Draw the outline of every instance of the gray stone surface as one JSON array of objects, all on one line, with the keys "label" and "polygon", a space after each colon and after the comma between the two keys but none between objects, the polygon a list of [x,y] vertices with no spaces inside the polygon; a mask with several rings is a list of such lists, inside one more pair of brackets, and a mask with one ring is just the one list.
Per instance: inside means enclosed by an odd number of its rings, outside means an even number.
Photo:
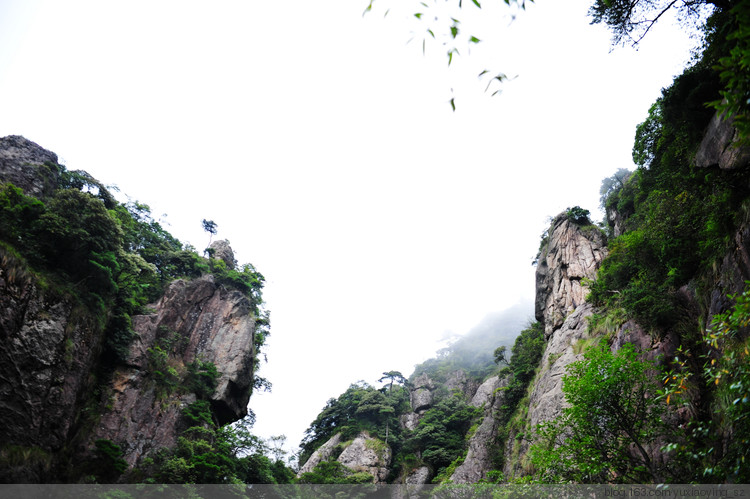
[{"label": "gray stone surface", "polygon": [[580,305],[584,303],[588,291],[583,283],[583,279],[595,279],[597,270],[607,253],[605,236],[594,226],[583,228],[572,222],[562,213],[555,218],[550,232],[548,244],[540,256],[536,274],[536,292],[535,313],[536,319],[544,324],[546,338],[550,337],[554,330],[560,328],[568,315]]},{"label": "gray stone surface", "polygon": [[111,409],[102,415],[94,437],[108,439],[121,446],[126,461],[131,465],[135,464],[151,450],[175,445],[182,409],[195,400],[194,395],[169,394],[166,399],[157,395],[153,383],[149,383],[148,350],[154,346],[159,338],[172,332],[181,338],[181,349],[171,362],[181,369],[197,359],[214,364],[220,374],[215,392],[210,398],[212,410],[221,424],[237,421],[246,415],[253,377],[255,319],[250,302],[242,293],[217,285],[210,275],[192,281],[176,280],[168,286],[163,297],[154,306],[154,314],[133,317],[133,326],[138,336],[131,346],[127,366],[118,368],[112,382]]},{"label": "gray stone surface", "polygon": [[222,260],[226,263],[227,268],[234,270],[238,266],[232,249],[230,246],[229,241],[225,240],[218,240],[213,242],[212,242],[209,248],[213,250],[213,257]]},{"label": "gray stone surface", "polygon": [[467,455],[462,464],[458,466],[452,475],[450,480],[456,483],[476,483],[481,479],[486,478],[487,472],[493,469],[493,447],[497,436],[498,424],[496,413],[502,405],[504,400],[504,392],[499,389],[508,385],[508,377],[501,379],[497,376],[493,376],[481,384],[471,402],[475,407],[484,407],[484,413],[482,421],[469,440]]},{"label": "gray stone surface", "polygon": [[23,190],[25,194],[36,197],[43,197],[52,191],[57,184],[57,169],[47,167],[44,163],[58,164],[58,159],[55,154],[41,147],[37,144],[21,136],[7,136],[0,138],[0,182],[9,182]]},{"label": "gray stone surface", "polygon": [[336,460],[348,468],[353,472],[363,472],[368,473],[374,477],[374,483],[378,484],[384,483],[388,474],[388,467],[391,461],[391,453],[390,448],[381,441],[373,438],[366,432],[362,432],[342,452]]},{"label": "gray stone surface", "polygon": [[310,472],[319,464],[324,461],[330,460],[334,455],[336,448],[341,442],[341,434],[337,433],[315,451],[305,463],[300,468],[297,475],[299,477],[304,473]]},{"label": "gray stone surface", "polygon": [[744,168],[750,161],[750,148],[735,146],[738,138],[738,133],[731,119],[725,120],[717,113],[712,118],[707,128],[694,160],[696,166],[703,167],[717,166],[726,170]]}]

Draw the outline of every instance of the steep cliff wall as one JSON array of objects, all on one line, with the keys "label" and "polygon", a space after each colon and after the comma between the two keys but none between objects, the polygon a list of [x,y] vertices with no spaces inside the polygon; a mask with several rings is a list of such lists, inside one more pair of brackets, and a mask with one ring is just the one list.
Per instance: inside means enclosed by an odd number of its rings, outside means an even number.
[{"label": "steep cliff wall", "polygon": [[[584,279],[593,280],[596,276],[596,271],[607,253],[606,240],[602,233],[594,226],[582,226],[571,221],[563,212],[555,218],[549,231],[549,239],[541,254],[536,273],[536,319],[543,324],[547,343],[537,376],[532,383],[529,400],[522,427],[516,431],[527,432],[541,422],[550,420],[559,415],[563,407],[562,379],[566,366],[581,358],[582,349],[575,347],[587,337],[587,319],[594,311],[592,306],[585,302],[587,291]],[[519,433],[509,434],[506,443],[504,473],[508,478],[524,473],[526,452],[529,446],[529,439],[516,437]]]},{"label": "steep cliff wall", "polygon": [[241,293],[216,284],[210,275],[191,281],[178,280],[169,285],[163,296],[154,306],[155,313],[133,317],[133,326],[137,334],[125,366],[118,367],[108,388],[111,394],[92,439],[108,439],[120,446],[129,465],[134,465],[150,451],[163,447],[171,447],[175,444],[181,425],[181,413],[186,406],[197,399],[194,393],[186,393],[177,386],[169,387],[160,386],[161,380],[155,376],[152,353],[162,339],[171,342],[171,352],[164,367],[184,376],[187,365],[197,360],[213,363],[219,372],[216,389],[209,397],[213,413],[222,425],[246,416],[253,378],[255,316],[251,313],[251,302]]},{"label": "steep cliff wall", "polygon": [[471,405],[483,409],[482,420],[468,440],[468,449],[465,459],[455,470],[449,479],[455,483],[476,483],[480,480],[487,478],[487,473],[496,466],[493,455],[499,424],[497,418],[497,414],[505,399],[503,389],[508,383],[508,377],[492,376],[479,386],[471,400]]},{"label": "steep cliff wall", "polygon": [[[85,460],[98,458],[94,443],[103,438],[119,446],[128,465],[136,465],[149,451],[173,445],[183,427],[182,409],[199,398],[207,400],[214,418],[222,425],[246,416],[259,344],[257,306],[263,276],[243,269],[230,274],[219,265],[220,279],[206,272],[215,264],[187,250],[139,208],[118,203],[97,180],[82,171],[70,172],[57,163],[56,155],[19,136],[0,138],[0,186],[2,193],[0,244],[0,482],[40,482],[77,481],[86,472]],[[222,240],[212,245],[216,256],[226,261],[226,269],[236,269],[231,248]],[[69,245],[69,255],[79,266],[58,255],[59,240]],[[155,303],[142,309],[149,313],[136,315],[148,298],[156,297],[162,288],[165,292]],[[75,216],[88,209],[74,225],[65,215]],[[89,246],[76,244],[80,238]],[[183,275],[193,278],[172,280]]]},{"label": "steep cliff wall", "polygon": [[96,383],[94,373],[102,340],[100,323],[70,297],[51,291],[26,271],[26,264],[0,248],[0,443],[7,454],[28,454],[31,459],[9,459],[10,465],[0,472],[0,481],[37,482],[47,480],[57,472],[56,453],[70,452],[70,445],[76,426],[84,417],[83,410],[96,402],[91,393]]}]

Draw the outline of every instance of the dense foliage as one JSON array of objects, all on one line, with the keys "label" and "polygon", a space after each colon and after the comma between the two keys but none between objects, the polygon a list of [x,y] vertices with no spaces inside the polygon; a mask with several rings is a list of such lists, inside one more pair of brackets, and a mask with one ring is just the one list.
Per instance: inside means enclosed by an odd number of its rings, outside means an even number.
[{"label": "dense foliage", "polygon": [[252,415],[245,419],[234,424],[220,427],[216,424],[207,401],[198,401],[184,409],[183,418],[186,427],[181,433],[176,447],[172,449],[163,449],[144,461],[140,468],[131,473],[130,479],[150,483],[190,483],[213,484],[246,483],[273,484],[291,483],[294,475],[281,459],[273,460],[267,456],[268,449],[264,441],[249,432],[255,420]]},{"label": "dense foliage", "polygon": [[680,75],[651,108],[647,119],[637,128],[633,156],[639,169],[627,178],[618,171],[618,182],[607,178],[603,184],[604,205],[609,212],[617,211],[627,232],[609,243],[609,257],[605,260],[591,289],[590,300],[598,305],[619,306],[645,326],[662,330],[675,323],[680,314],[676,291],[701,271],[709,268],[727,249],[732,232],[740,220],[743,204],[750,193],[748,186],[750,175],[747,169],[721,170],[717,167],[697,167],[693,165],[693,158],[713,111],[704,105],[718,95],[720,81],[711,66],[714,61],[713,52],[707,51],[703,59]]},{"label": "dense foliage", "polygon": [[533,463],[543,481],[585,483],[641,483],[662,482],[665,478],[662,464],[653,459],[653,452],[660,447],[658,437],[666,433],[664,405],[656,399],[657,387],[649,372],[653,367],[648,363],[637,359],[637,353],[631,344],[627,344],[613,354],[605,343],[587,351],[583,360],[569,365],[563,380],[563,392],[569,406],[563,409],[561,417],[543,424],[537,429],[538,439],[532,450]]},{"label": "dense foliage", "polygon": [[666,373],[662,395],[668,404],[689,409],[695,406],[692,395],[697,391],[708,392],[708,413],[692,420],[687,427],[687,439],[672,439],[667,448],[676,454],[676,458],[685,470],[691,470],[686,480],[709,483],[727,481],[735,483],[750,483],[750,469],[747,464],[750,457],[750,338],[748,334],[750,325],[750,281],[745,291],[738,296],[729,297],[736,300],[734,307],[728,311],[714,317],[711,327],[703,333],[701,343],[693,353],[682,347],[674,360],[674,369]]},{"label": "dense foliage", "polygon": [[[533,379],[539,366],[545,348],[544,331],[543,325],[539,322],[534,322],[522,331],[516,339],[512,349],[512,355],[506,367],[500,372],[500,376],[508,376],[508,384],[503,388],[504,396],[503,403],[500,409],[500,413],[496,416],[502,427],[507,424],[526,394],[529,385]],[[499,348],[496,352],[496,360],[501,361]]]}]

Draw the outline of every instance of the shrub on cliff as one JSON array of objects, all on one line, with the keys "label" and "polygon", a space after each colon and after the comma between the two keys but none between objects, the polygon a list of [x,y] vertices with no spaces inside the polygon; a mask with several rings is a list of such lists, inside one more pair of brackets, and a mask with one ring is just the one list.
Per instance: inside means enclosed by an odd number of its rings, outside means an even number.
[{"label": "shrub on cliff", "polygon": [[613,354],[605,344],[588,350],[583,360],[570,364],[563,379],[563,392],[569,406],[563,409],[561,416],[537,427],[537,437],[531,451],[532,461],[541,480],[545,482],[602,483],[622,482],[627,483],[639,483],[664,482],[664,465],[652,459],[653,452],[661,447],[657,438],[666,434],[665,407],[656,397],[657,387],[648,373],[654,366],[639,360],[632,344],[627,344]]}]

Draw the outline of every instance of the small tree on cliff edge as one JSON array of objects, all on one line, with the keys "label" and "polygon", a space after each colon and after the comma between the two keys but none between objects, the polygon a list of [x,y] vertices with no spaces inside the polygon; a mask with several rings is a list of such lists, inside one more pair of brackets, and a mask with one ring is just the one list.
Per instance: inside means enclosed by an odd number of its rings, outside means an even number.
[{"label": "small tree on cliff edge", "polygon": [[209,237],[209,241],[207,247],[211,245],[212,238],[217,232],[217,224],[212,220],[203,219],[202,224],[204,231],[208,232],[210,236]]}]

